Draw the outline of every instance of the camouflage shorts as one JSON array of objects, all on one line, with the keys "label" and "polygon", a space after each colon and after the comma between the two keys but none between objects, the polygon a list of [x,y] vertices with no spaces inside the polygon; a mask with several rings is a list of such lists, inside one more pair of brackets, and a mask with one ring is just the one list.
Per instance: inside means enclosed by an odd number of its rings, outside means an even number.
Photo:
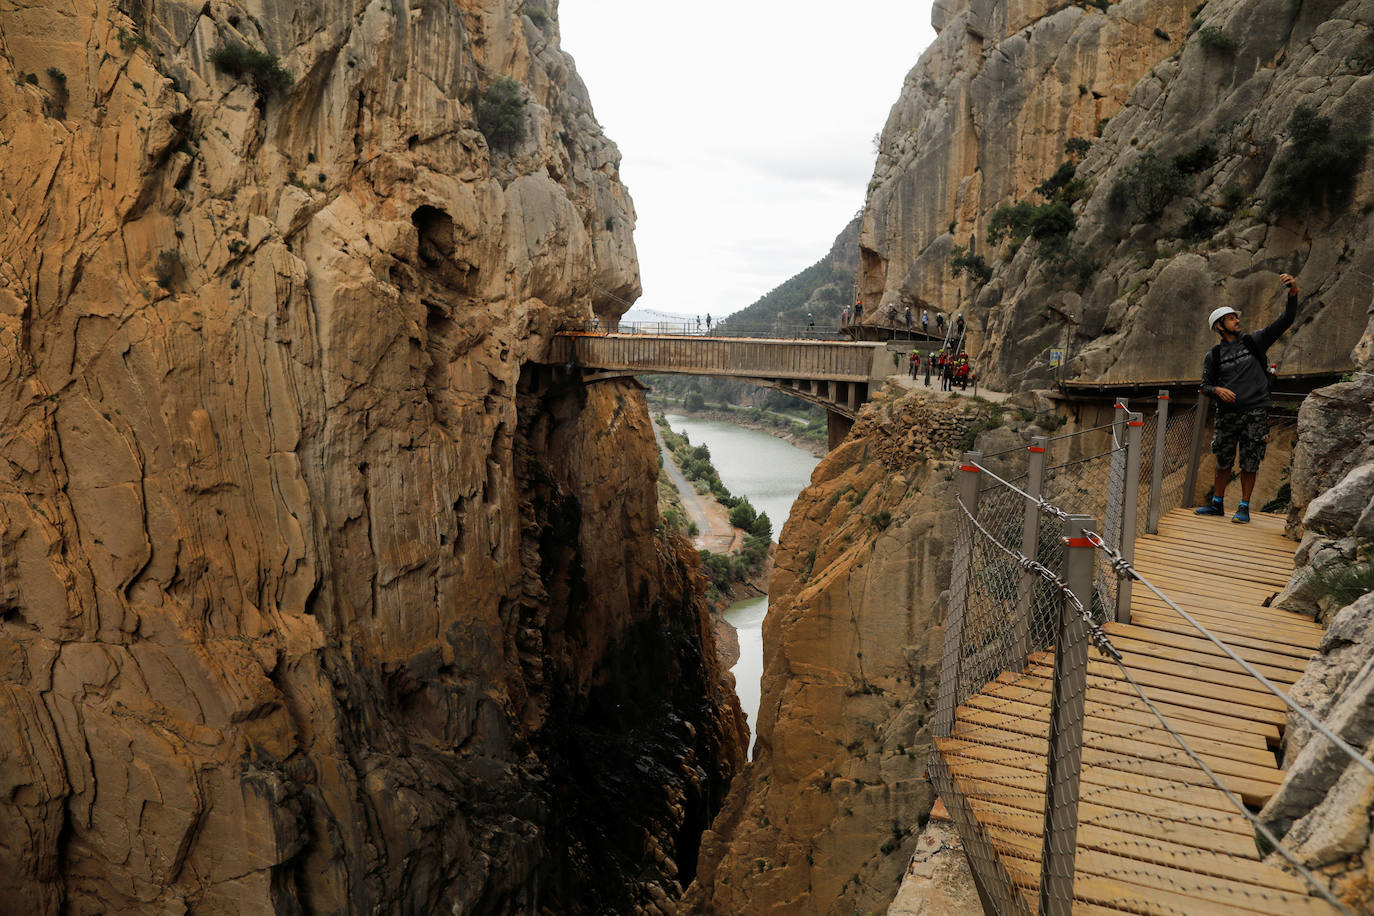
[{"label": "camouflage shorts", "polygon": [[1257,472],[1265,454],[1268,432],[1267,406],[1240,411],[1218,411],[1212,447],[1218,469],[1231,469],[1238,446],[1240,469],[1245,472]]}]

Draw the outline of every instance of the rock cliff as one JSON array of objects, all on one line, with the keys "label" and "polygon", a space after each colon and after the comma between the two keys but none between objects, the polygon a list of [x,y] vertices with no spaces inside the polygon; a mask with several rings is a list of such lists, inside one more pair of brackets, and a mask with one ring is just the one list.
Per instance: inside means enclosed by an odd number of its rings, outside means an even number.
[{"label": "rock cliff", "polygon": [[[968,317],[971,345],[993,386],[1044,386],[1047,348],[1068,346],[1070,374],[1096,379],[1195,378],[1210,334],[1201,316],[1217,305],[1233,305],[1257,327],[1281,306],[1276,274],[1294,272],[1307,294],[1298,324],[1272,353],[1284,370],[1348,370],[1345,355],[1363,329],[1374,252],[1350,241],[1368,235],[1374,157],[1337,155],[1313,177],[1303,171],[1346,135],[1366,145],[1374,87],[1369,38],[1374,9],[1369,3],[1260,0],[1070,3],[952,0],[935,6],[938,39],[909,74],[884,130],[863,222],[858,290],[866,302],[923,305]],[[955,255],[969,268],[961,277],[952,270]]]},{"label": "rock cliff", "polygon": [[615,315],[638,291],[633,209],[570,58],[559,49],[555,4],[478,0],[335,4],[20,0],[0,6],[0,457],[0,911],[33,913],[670,911],[744,746],[744,722],[719,670],[690,550],[656,531],[654,442],[641,396],[620,382],[590,386],[536,365],[554,331]]},{"label": "rock cliff", "polygon": [[[1374,335],[1374,312],[1353,357],[1360,367],[1350,380],[1313,392],[1300,411],[1300,439],[1294,456],[1292,520],[1300,520],[1303,539],[1296,556],[1294,577],[1275,603],[1312,614],[1329,623],[1321,646],[1291,695],[1351,746],[1367,756],[1374,748],[1374,476]],[[1293,713],[1284,750],[1288,777],[1260,816],[1307,867],[1319,872],[1353,913],[1374,913],[1374,831],[1370,831],[1374,801],[1374,778]]]},{"label": "rock cliff", "polygon": [[732,787],[724,809],[703,840],[698,880],[687,895],[694,910],[716,914],[881,912],[897,891],[935,796],[924,774],[930,747],[928,725],[937,686],[954,501],[950,460],[989,419],[991,408],[965,400],[939,402],[889,393],[863,412],[843,444],[825,458],[794,505],[781,537],[764,628],[764,675],[754,759]]}]

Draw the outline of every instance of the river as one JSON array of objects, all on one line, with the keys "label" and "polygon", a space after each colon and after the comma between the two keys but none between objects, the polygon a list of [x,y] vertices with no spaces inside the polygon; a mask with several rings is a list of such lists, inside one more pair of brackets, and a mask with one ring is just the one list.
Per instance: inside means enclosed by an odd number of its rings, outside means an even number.
[{"label": "river", "polygon": [[[756,510],[766,512],[772,522],[775,541],[798,494],[809,482],[818,458],[784,440],[764,432],[718,421],[700,419],[669,413],[666,417],[672,429],[687,436],[694,445],[706,445],[710,450],[712,462],[722,481],[733,495],[747,497]],[[760,684],[763,668],[762,624],[767,610],[767,596],[738,602],[727,609],[724,616],[737,629],[740,647],[739,662],[732,668],[741,705],[748,718],[752,748],[760,698]]]}]

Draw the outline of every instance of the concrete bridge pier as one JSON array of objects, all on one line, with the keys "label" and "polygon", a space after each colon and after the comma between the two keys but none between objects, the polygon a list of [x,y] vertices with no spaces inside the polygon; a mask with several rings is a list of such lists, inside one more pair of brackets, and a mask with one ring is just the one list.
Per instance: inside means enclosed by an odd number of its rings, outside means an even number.
[{"label": "concrete bridge pier", "polygon": [[827,410],[828,444],[827,449],[833,451],[843,440],[847,435],[855,422],[853,418],[832,410]]}]

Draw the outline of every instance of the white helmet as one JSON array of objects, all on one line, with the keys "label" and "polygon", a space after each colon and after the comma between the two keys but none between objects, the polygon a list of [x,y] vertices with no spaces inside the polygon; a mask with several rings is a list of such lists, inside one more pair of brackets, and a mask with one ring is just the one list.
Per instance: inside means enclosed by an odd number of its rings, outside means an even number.
[{"label": "white helmet", "polygon": [[1209,327],[1214,329],[1218,321],[1230,314],[1239,314],[1234,308],[1227,306],[1215,309],[1210,315],[1208,321]]}]

